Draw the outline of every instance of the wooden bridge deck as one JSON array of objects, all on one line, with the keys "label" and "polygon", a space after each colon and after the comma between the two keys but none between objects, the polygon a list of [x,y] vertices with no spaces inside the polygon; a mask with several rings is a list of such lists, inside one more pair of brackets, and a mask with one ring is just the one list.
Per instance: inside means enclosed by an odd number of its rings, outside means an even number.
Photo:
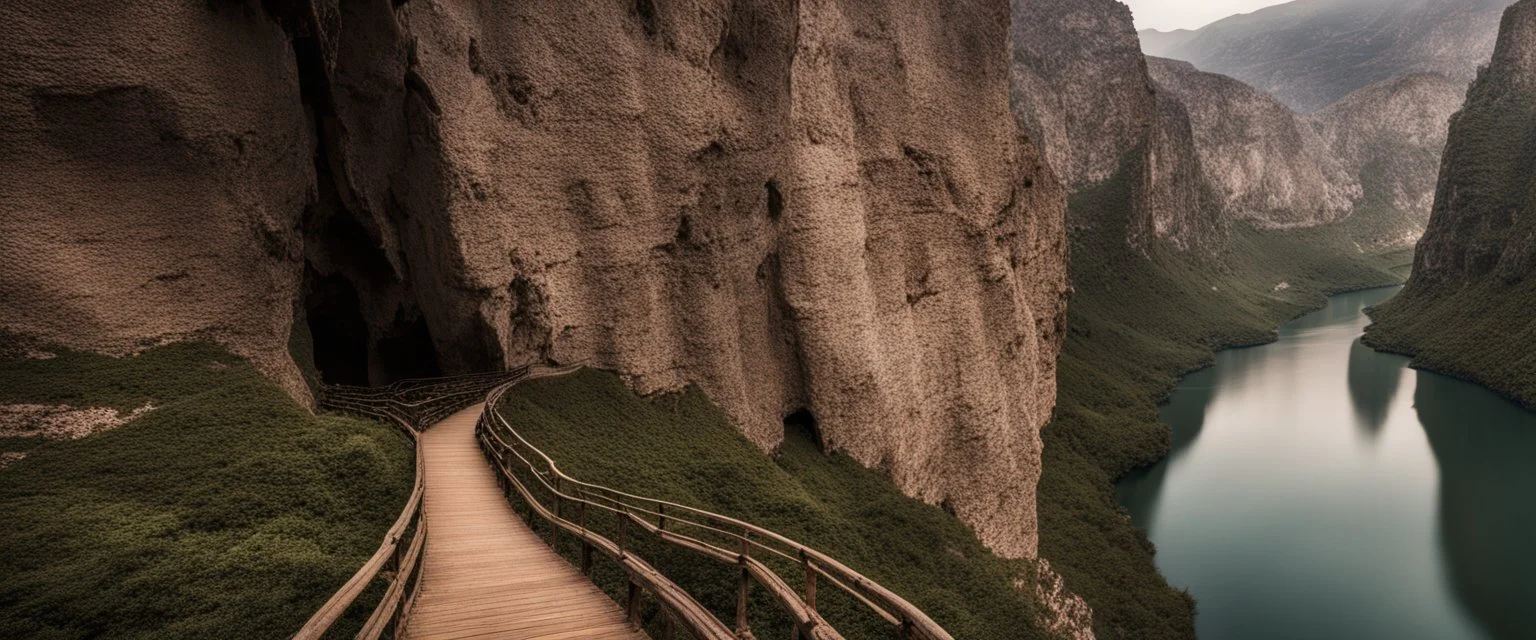
[{"label": "wooden bridge deck", "polygon": [[425,510],[429,533],[425,549],[421,589],[404,634],[407,638],[642,639],[647,636],[630,628],[620,607],[566,561],[557,555],[522,522],[502,495],[475,439],[474,428],[483,406],[478,404],[454,414],[421,434],[426,475]]}]

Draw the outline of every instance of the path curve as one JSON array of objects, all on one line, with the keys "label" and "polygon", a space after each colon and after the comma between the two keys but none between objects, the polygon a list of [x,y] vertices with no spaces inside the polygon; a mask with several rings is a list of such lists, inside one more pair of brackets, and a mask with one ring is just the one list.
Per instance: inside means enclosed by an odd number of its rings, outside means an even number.
[{"label": "path curve", "polygon": [[405,636],[414,639],[462,638],[495,639],[643,639],[647,636],[630,628],[620,607],[527,527],[504,497],[475,440],[475,424],[484,407],[483,402],[456,413],[421,434],[418,444],[423,449],[426,483],[424,510],[429,529],[424,556],[421,589],[408,621]]}]

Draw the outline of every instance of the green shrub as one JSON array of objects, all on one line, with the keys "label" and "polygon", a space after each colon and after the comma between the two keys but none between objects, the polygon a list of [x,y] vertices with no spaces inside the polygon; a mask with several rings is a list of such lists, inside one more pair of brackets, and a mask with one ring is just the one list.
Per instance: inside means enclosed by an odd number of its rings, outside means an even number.
[{"label": "green shrub", "polygon": [[[698,389],[643,398],[633,393],[613,374],[588,370],[569,377],[531,381],[509,391],[500,410],[517,430],[556,460],[562,470],[582,480],[721,513],[757,524],[819,549],[908,599],[958,638],[973,640],[1047,637],[1037,628],[1034,599],[1013,586],[1016,578],[1027,577],[1026,563],[1003,560],[988,552],[968,527],[941,509],[904,496],[881,472],[867,469],[844,455],[822,453],[809,433],[791,430],[775,455],[769,456],[754,445]],[[727,621],[734,620],[735,569],[678,549],[636,540],[638,551]],[[890,637],[888,629],[825,583],[819,590],[819,610],[849,638]],[[781,621],[764,614],[776,608],[755,588],[753,628],[758,637],[787,637]],[[622,583],[616,570],[599,571],[598,583],[617,596]],[[572,558],[577,550],[572,542],[562,548]],[[801,587],[792,570],[790,584]]]},{"label": "green shrub", "polygon": [[[385,425],[344,417],[311,415],[242,360],[207,344],[172,344],[123,359],[63,351],[51,360],[0,360],[0,402],[112,407],[125,411],[151,403],[156,408],[124,426],[76,440],[9,442],[27,451],[27,457],[0,471],[0,549],[0,637],[96,638],[147,637],[266,638],[290,635],[372,554],[404,504],[414,478],[413,452],[403,437]],[[364,611],[351,614],[355,626]]]}]

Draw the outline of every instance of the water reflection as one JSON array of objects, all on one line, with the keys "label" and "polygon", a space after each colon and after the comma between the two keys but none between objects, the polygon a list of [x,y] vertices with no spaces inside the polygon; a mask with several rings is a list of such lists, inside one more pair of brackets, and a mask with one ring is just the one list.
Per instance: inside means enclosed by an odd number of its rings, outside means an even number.
[{"label": "water reflection", "polygon": [[1157,563],[1174,587],[1189,588],[1199,601],[1198,630],[1202,638],[1418,638],[1431,639],[1536,638],[1536,546],[1536,488],[1536,417],[1472,385],[1430,374],[1405,375],[1406,358],[1372,352],[1357,341],[1366,321],[1360,311],[1391,296],[1392,289],[1336,296],[1327,308],[1282,327],[1276,344],[1219,353],[1214,366],[1184,379],[1160,415],[1173,426],[1172,453],[1165,461],[1123,481],[1117,488],[1121,502],[1157,546]]},{"label": "water reflection", "polygon": [[1357,424],[1365,435],[1373,437],[1379,434],[1385,425],[1390,407],[1400,385],[1402,374],[1406,367],[1406,358],[1395,358],[1376,352],[1356,339],[1350,344],[1347,374],[1348,388]]},{"label": "water reflection", "polygon": [[1536,419],[1528,412],[1472,384],[1434,374],[1419,372],[1413,402],[1440,469],[1439,528],[1443,550],[1456,596],[1486,630],[1498,638],[1536,638],[1536,534]]}]

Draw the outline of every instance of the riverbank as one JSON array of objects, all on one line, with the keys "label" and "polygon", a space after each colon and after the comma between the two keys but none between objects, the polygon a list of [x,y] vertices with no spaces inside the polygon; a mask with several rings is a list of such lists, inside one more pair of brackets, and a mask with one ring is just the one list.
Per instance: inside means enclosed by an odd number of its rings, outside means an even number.
[{"label": "riverbank", "polygon": [[1158,418],[1158,407],[1182,376],[1209,365],[1218,349],[1272,342],[1276,326],[1326,305],[1327,294],[1402,283],[1402,267],[1412,261],[1410,247],[1362,254],[1349,238],[1352,230],[1329,227],[1282,232],[1235,228],[1228,248],[1215,255],[1180,252],[1155,244],[1140,252],[1125,244],[1125,188],[1114,181],[1073,197],[1072,215],[1093,220],[1095,227],[1072,230],[1071,275],[1076,293],[1070,305],[1068,338],[1060,364],[1058,403],[1054,421],[1044,429],[1044,471],[1039,486],[1040,552],[1092,608],[1097,638],[1187,638],[1193,636],[1195,603],[1189,595],[1172,588],[1158,571],[1148,537],[1130,522],[1114,498],[1114,482],[1126,474],[1160,461],[1171,448],[1170,428]]},{"label": "riverbank", "polygon": [[1523,282],[1510,286],[1497,282],[1481,281],[1450,294],[1409,288],[1400,296],[1367,311],[1373,322],[1366,330],[1364,339],[1366,344],[1377,350],[1411,357],[1410,366],[1478,384],[1528,409],[1536,410],[1536,352],[1519,350],[1518,345],[1536,344],[1536,325],[1532,325],[1528,301],[1536,298],[1536,282]]},{"label": "riverbank", "polygon": [[1536,528],[1528,497],[1536,488],[1536,416],[1481,387],[1430,372],[1409,370],[1406,357],[1374,351],[1357,340],[1367,321],[1362,310],[1395,294],[1395,288],[1334,296],[1325,309],[1283,325],[1277,345],[1220,352],[1215,366],[1185,378],[1160,413],[1174,429],[1173,453],[1164,461],[1119,483],[1119,499],[1159,549],[1158,564],[1170,581],[1189,588],[1202,602],[1196,629],[1201,637],[1279,640],[1300,637],[1344,637],[1367,640],[1415,637],[1460,640],[1533,637],[1536,619],[1523,604],[1536,598],[1536,561],[1526,547]]}]

